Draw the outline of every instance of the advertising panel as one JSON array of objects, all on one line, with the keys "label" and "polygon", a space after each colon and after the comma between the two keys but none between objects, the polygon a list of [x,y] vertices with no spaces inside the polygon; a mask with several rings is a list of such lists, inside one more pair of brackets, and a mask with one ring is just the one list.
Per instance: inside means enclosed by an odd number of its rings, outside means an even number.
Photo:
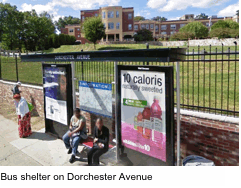
[{"label": "advertising panel", "polygon": [[67,87],[66,68],[64,67],[44,67],[43,74],[43,85],[45,93],[45,105],[46,119],[48,119],[67,125]]},{"label": "advertising panel", "polygon": [[120,128],[120,139],[121,145],[127,148],[143,154],[161,161],[165,163],[171,164],[174,157],[173,150],[173,102],[172,100],[173,96],[171,92],[173,90],[172,86],[172,74],[169,73],[173,70],[172,67],[161,67],[145,66],[141,67],[135,66],[122,66],[118,65],[118,76],[119,84],[118,88],[120,111],[121,116],[119,120]]},{"label": "advertising panel", "polygon": [[108,117],[112,117],[112,86],[111,84],[99,83],[93,82],[79,81],[79,97],[80,109],[88,112]]}]

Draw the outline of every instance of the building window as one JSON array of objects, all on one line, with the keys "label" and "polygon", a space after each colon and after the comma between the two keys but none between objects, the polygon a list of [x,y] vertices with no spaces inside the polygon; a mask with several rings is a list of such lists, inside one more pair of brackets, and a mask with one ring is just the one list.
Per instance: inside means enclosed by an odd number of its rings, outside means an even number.
[{"label": "building window", "polygon": [[145,29],[145,24],[141,24],[141,28],[144,29]]},{"label": "building window", "polygon": [[81,35],[78,35],[78,39],[80,36]]},{"label": "building window", "polygon": [[168,33],[164,32],[161,32],[161,35],[166,35]]},{"label": "building window", "polygon": [[167,25],[161,25],[161,30],[166,30],[167,29]]},{"label": "building window", "polygon": [[129,13],[128,15],[128,19],[132,19],[132,13]]},{"label": "building window", "polygon": [[114,23],[113,22],[109,22],[108,25],[108,29],[114,29]]},{"label": "building window", "polygon": [[154,24],[150,24],[150,29],[153,29],[154,28]]},{"label": "building window", "polygon": [[105,30],[106,28],[106,23],[103,23]]},{"label": "building window", "polygon": [[104,19],[106,17],[106,13],[104,12],[102,12],[102,18]]},{"label": "building window", "polygon": [[132,24],[128,24],[128,30],[132,30]]},{"label": "building window", "polygon": [[184,27],[186,24],[180,24],[180,28]]},{"label": "building window", "polygon": [[138,30],[138,25],[134,25],[134,30]]},{"label": "building window", "polygon": [[119,29],[120,27],[120,22],[117,22],[116,25],[116,29]]},{"label": "building window", "polygon": [[149,29],[149,24],[146,24],[146,29]]},{"label": "building window", "polygon": [[73,31],[73,29],[69,29],[69,32],[72,33]]},{"label": "building window", "polygon": [[176,29],[176,24],[172,24],[171,27],[171,29]]},{"label": "building window", "polygon": [[98,15],[99,14],[95,13],[95,17],[98,17]]},{"label": "building window", "polygon": [[108,14],[108,18],[113,18],[114,16],[114,12],[113,11],[109,11]]},{"label": "building window", "polygon": [[82,16],[82,20],[84,21],[85,17],[86,16]]},{"label": "building window", "polygon": [[157,24],[155,27],[155,32],[158,32],[159,30],[159,26]]},{"label": "building window", "polygon": [[79,29],[81,28],[77,28],[77,31],[81,30]]},{"label": "building window", "polygon": [[119,18],[119,11],[116,11],[116,18]]},{"label": "building window", "polygon": [[175,31],[171,31],[170,34],[172,35],[176,33]]}]

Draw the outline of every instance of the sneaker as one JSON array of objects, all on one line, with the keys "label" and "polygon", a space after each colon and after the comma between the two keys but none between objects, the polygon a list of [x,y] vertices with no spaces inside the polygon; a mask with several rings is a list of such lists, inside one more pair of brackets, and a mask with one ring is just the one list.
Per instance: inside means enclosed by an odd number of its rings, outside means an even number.
[{"label": "sneaker", "polygon": [[71,158],[69,160],[70,163],[73,163],[75,160],[75,155],[71,155]]},{"label": "sneaker", "polygon": [[67,153],[67,154],[71,154],[72,152],[72,148],[69,148],[68,152]]}]

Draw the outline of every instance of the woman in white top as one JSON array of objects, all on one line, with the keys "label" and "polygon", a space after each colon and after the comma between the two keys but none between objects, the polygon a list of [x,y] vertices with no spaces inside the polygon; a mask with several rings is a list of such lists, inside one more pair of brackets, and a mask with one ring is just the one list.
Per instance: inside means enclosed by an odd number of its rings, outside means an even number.
[{"label": "woman in white top", "polygon": [[19,137],[22,138],[30,136],[32,134],[30,122],[31,118],[31,113],[30,115],[29,108],[27,102],[24,98],[19,95],[21,94],[16,94],[12,97],[14,98],[14,102],[16,107],[16,112],[18,116],[18,125],[19,125],[18,129],[19,133]]},{"label": "woman in white top", "polygon": [[69,131],[67,131],[64,135],[62,139],[63,139],[65,145],[68,150],[67,154],[72,154],[70,159],[69,162],[72,163],[74,162],[77,151],[78,146],[81,139],[86,139],[87,137],[85,119],[82,115],[81,117],[80,109],[76,108],[70,122]]}]

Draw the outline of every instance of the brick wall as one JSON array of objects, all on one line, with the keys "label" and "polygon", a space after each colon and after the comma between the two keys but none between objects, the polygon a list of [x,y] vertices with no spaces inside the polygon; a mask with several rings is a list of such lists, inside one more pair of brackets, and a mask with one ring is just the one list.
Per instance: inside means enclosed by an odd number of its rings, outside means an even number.
[{"label": "brick wall", "polygon": [[[181,155],[182,159],[187,156],[192,154],[199,155],[214,161],[215,165],[222,166],[239,166],[239,125],[225,122],[217,121],[182,115],[181,118]],[[42,88],[21,87],[22,94],[28,101],[32,101],[35,106],[36,112],[39,116],[44,117],[44,112],[43,105],[44,105]],[[9,104],[14,108],[11,89],[14,86],[0,82],[0,103],[4,100],[9,102]],[[110,140],[114,139],[115,128],[114,124],[115,112],[115,107],[113,104],[113,118],[103,117],[104,124],[109,128],[111,136]],[[91,127],[90,131],[92,131],[97,117],[96,115],[85,112],[83,112],[86,118],[87,127]],[[77,106],[79,104],[77,95]]]}]

